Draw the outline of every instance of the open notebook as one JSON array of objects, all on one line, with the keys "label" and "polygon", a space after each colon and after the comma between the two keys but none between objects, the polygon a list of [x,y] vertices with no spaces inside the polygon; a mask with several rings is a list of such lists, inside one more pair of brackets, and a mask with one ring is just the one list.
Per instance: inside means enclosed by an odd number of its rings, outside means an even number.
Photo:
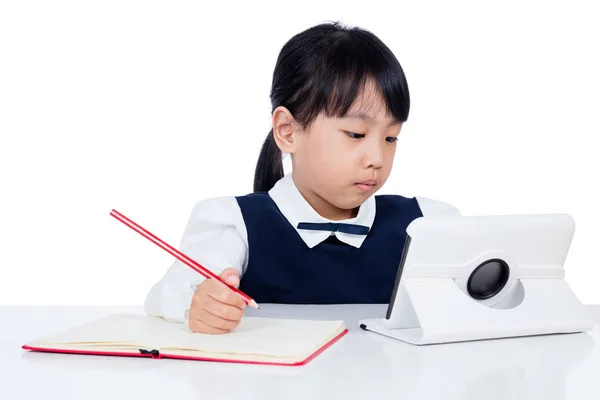
[{"label": "open notebook", "polygon": [[219,335],[200,334],[191,332],[186,324],[169,322],[161,318],[127,314],[113,314],[30,342],[21,347],[27,350],[79,354],[94,354],[120,356],[132,356],[246,363],[280,365],[303,365],[311,360],[348,332],[342,321],[319,321],[311,320],[244,317],[238,326],[228,333]]}]

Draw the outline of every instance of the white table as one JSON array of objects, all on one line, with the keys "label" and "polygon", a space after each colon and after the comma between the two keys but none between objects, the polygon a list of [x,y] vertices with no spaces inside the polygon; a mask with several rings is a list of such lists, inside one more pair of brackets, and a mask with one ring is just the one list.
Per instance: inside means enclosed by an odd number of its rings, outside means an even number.
[{"label": "white table", "polygon": [[[301,367],[283,367],[140,358],[53,354],[23,351],[20,346],[30,340],[114,312],[143,313],[139,307],[0,307],[0,399],[145,399],[221,399],[226,398],[249,399],[380,399],[503,399],[552,400],[557,399],[600,400],[600,326],[590,333],[500,340],[417,347],[361,330],[355,322],[360,318],[383,316],[386,307],[377,305],[339,306],[279,306],[263,304],[260,310],[249,310],[248,314],[297,318],[344,319],[351,333],[308,364]],[[596,318],[600,324],[600,306],[588,306]]]}]

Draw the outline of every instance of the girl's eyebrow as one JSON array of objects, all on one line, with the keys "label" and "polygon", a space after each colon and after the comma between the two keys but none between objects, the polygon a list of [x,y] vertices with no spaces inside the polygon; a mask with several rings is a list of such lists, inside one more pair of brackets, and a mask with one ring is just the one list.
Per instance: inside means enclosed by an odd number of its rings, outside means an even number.
[{"label": "girl's eyebrow", "polygon": [[[374,120],[374,116],[371,115],[363,111],[354,111],[347,114],[345,118],[360,119],[368,122]],[[394,117],[390,123],[389,126],[398,125],[396,124],[401,124],[401,121]]]}]

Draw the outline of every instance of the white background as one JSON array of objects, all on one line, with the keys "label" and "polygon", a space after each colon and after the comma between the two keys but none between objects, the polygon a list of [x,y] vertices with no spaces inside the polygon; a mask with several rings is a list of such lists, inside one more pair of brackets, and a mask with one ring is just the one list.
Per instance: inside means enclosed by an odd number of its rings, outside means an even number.
[{"label": "white background", "polygon": [[294,34],[322,21],[337,20],[372,30],[394,51],[406,72],[412,97],[411,115],[401,134],[394,171],[382,192],[425,196],[455,204],[464,215],[486,214],[568,212],[577,220],[576,234],[566,263],[567,279],[583,303],[600,303],[598,172],[598,150],[600,95],[599,60],[600,16],[593,1],[532,2],[430,1],[320,1],[284,2],[225,2],[206,6],[197,1],[4,1],[0,3],[0,206],[0,304],[141,304],[149,288],[170,266],[173,257],[108,215],[113,207],[177,247],[191,209],[198,200],[214,196],[250,193],[256,158],[270,126],[269,91],[274,64],[281,46]]}]

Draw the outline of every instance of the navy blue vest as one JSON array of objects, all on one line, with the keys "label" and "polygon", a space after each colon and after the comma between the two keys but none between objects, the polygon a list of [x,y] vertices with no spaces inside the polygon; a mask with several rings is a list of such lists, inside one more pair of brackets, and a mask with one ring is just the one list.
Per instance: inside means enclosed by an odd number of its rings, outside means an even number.
[{"label": "navy blue vest", "polygon": [[411,221],[423,215],[416,199],[390,195],[376,195],[376,216],[370,232],[360,248],[353,247],[332,237],[310,249],[281,212],[267,193],[253,193],[245,196],[236,197],[246,225],[249,249],[249,258],[247,268],[240,282],[240,289],[259,303],[305,304],[388,303],[392,293],[406,237],[406,228]]}]

